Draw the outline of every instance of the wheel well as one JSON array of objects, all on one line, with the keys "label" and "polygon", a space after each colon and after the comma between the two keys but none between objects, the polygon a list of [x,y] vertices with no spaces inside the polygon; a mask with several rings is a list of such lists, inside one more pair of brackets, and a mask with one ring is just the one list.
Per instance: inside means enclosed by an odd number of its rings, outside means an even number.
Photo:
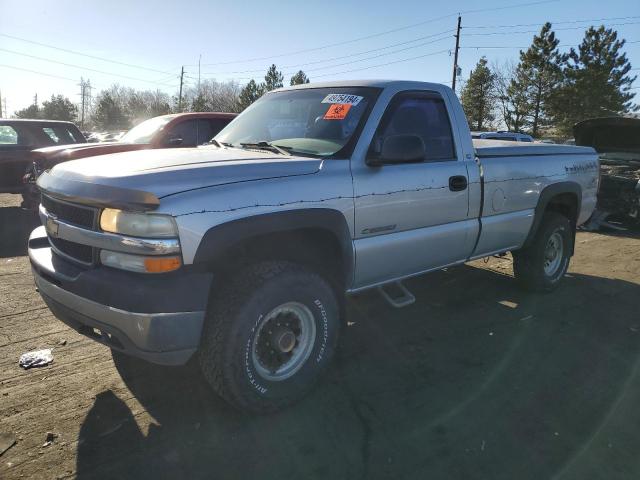
[{"label": "wheel well", "polygon": [[570,255],[574,255],[575,239],[575,235],[578,216],[578,198],[574,193],[570,193],[566,193],[558,194],[550,199],[545,208],[544,212],[554,212],[559,213],[568,218],[571,224],[572,234],[572,241],[570,247]]},{"label": "wheel well", "polygon": [[216,272],[224,276],[233,274],[240,268],[262,260],[276,260],[289,261],[309,266],[323,275],[330,281],[339,294],[345,290],[352,274],[352,267],[342,245],[332,231],[321,228],[303,228],[256,235],[240,241],[219,255],[211,262],[210,267]]},{"label": "wheel well", "polygon": [[[542,192],[537,206],[535,210],[535,217],[527,238],[522,248],[527,248],[532,244],[536,237],[537,232],[547,212],[556,212],[564,216],[569,219],[573,232],[574,238],[580,209],[580,186],[571,182],[564,182],[546,187]],[[573,255],[574,246],[572,243],[571,248],[571,255]]]},{"label": "wheel well", "polygon": [[545,212],[552,211],[560,213],[568,218],[571,222],[574,229],[577,222],[578,212],[578,197],[573,193],[563,193],[552,197],[545,207]]}]

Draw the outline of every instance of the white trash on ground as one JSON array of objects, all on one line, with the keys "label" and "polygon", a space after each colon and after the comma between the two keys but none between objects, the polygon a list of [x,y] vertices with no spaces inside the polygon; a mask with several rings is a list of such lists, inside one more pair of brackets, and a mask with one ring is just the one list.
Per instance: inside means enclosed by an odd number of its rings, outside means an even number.
[{"label": "white trash on ground", "polygon": [[34,367],[39,367],[48,365],[53,362],[53,357],[51,349],[43,349],[41,350],[33,351],[22,354],[19,360],[19,365],[24,368],[27,369]]}]

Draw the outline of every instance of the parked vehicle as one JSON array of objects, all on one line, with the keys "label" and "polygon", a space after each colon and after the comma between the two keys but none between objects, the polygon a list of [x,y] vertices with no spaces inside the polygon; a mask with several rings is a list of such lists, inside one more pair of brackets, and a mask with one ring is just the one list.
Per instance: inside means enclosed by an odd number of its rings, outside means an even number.
[{"label": "parked vehicle", "polygon": [[10,193],[19,194],[24,192],[23,176],[28,167],[32,164],[34,157],[34,149],[45,146],[75,144],[85,142],[85,138],[77,127],[73,123],[69,122],[42,120],[14,119],[0,119],[0,193]]},{"label": "parked vehicle", "polygon": [[518,142],[533,142],[533,137],[530,135],[517,132],[501,131],[495,132],[472,132],[472,139],[481,139],[498,140]]},{"label": "parked vehicle", "polygon": [[592,230],[597,230],[603,226],[608,228],[623,229],[627,226],[640,226],[640,119],[625,117],[592,118],[574,125],[575,144],[592,147],[600,154],[600,186],[596,211],[585,227]]},{"label": "parked vehicle", "polygon": [[516,279],[530,290],[548,292],[559,286],[574,250],[575,228],[589,218],[596,204],[598,160],[593,148],[477,140],[474,147],[462,107],[452,90],[440,84],[394,81],[352,81],[296,86],[267,93],[217,135],[210,146],[191,149],[125,153],[94,161],[62,163],[40,177],[42,226],[33,232],[28,243],[37,289],[58,319],[115,350],[160,364],[182,365],[196,353],[204,377],[219,394],[235,406],[253,412],[268,412],[288,406],[307,392],[332,359],[344,319],[345,295],[376,287],[393,307],[407,306],[415,299],[400,280],[489,255],[513,252]]},{"label": "parked vehicle", "polygon": [[208,112],[184,113],[159,116],[145,121],[130,130],[117,141],[115,139],[120,133],[108,134],[99,141],[103,143],[86,143],[69,146],[59,146],[40,149],[34,152],[35,165],[31,165],[28,172],[22,171],[25,184],[31,185],[25,189],[25,205],[36,208],[39,201],[39,193],[35,185],[35,181],[40,172],[50,168],[59,163],[71,160],[120,152],[149,149],[184,147],[194,147],[208,142],[237,115],[232,113]]}]

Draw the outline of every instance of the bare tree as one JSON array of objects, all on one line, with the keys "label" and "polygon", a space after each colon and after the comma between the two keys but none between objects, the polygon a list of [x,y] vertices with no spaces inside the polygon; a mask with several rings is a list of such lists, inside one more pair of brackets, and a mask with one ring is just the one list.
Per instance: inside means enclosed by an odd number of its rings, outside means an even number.
[{"label": "bare tree", "polygon": [[517,66],[513,60],[509,60],[502,63],[494,62],[492,65],[492,70],[495,74],[495,92],[499,114],[499,118],[509,131],[520,131],[526,126],[530,108],[525,93],[518,88],[516,79],[519,73]]},{"label": "bare tree", "polygon": [[221,82],[212,79],[208,79],[201,82],[199,90],[195,87],[187,88],[183,95],[183,104],[189,105],[191,111],[207,111],[234,112],[238,112],[238,100],[241,88],[237,82],[233,81]]}]

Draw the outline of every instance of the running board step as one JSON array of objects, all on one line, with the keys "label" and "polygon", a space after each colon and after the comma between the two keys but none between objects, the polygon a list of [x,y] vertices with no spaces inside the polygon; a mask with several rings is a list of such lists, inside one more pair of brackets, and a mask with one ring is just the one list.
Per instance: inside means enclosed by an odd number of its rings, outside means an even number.
[{"label": "running board step", "polygon": [[393,283],[380,286],[378,288],[380,295],[392,306],[396,308],[402,308],[411,305],[416,301],[415,297],[404,285],[401,281],[398,281]]}]

